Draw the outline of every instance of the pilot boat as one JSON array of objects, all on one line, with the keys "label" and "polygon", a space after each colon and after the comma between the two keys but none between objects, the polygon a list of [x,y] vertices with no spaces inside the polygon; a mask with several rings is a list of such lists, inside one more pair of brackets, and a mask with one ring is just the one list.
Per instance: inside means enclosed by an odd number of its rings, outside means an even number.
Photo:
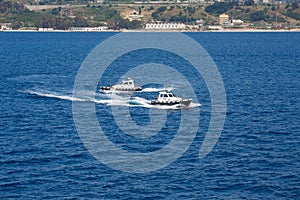
[{"label": "pilot boat", "polygon": [[188,107],[190,104],[192,100],[193,99],[183,99],[179,97],[176,97],[172,92],[166,91],[161,91],[163,92],[159,92],[159,94],[157,98],[157,100],[153,100],[151,101],[151,105],[171,105],[169,106],[176,105]]},{"label": "pilot boat", "polygon": [[111,86],[102,86],[99,88],[103,91],[112,91],[110,90],[115,91],[140,91],[143,89],[140,87],[135,86],[134,81],[133,79],[129,78],[127,80],[123,80],[119,83],[110,87]]}]

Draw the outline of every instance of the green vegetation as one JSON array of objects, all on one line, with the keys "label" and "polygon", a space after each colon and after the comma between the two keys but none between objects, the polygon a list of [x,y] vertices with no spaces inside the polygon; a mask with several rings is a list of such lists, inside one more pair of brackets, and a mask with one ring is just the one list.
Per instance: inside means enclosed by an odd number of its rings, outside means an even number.
[{"label": "green vegetation", "polygon": [[260,10],[261,11],[258,11],[251,13],[250,17],[251,21],[258,21],[265,20],[267,16],[264,11]]},{"label": "green vegetation", "polygon": [[300,20],[300,14],[299,13],[295,13],[291,11],[287,11],[287,13],[285,15],[291,18],[296,20]]},{"label": "green vegetation", "polygon": [[152,12],[151,17],[154,21],[170,22],[189,23],[194,23],[199,19],[203,19],[206,21],[211,21],[213,17],[209,16],[201,7],[195,6],[173,6],[167,7],[167,6],[158,7],[158,8]]},{"label": "green vegetation", "polygon": [[12,23],[12,29],[18,29],[24,27],[51,28],[63,30],[67,30],[71,27],[90,27],[103,25],[105,23],[110,22],[111,28],[117,29],[122,28],[134,29],[141,27],[141,22],[131,21],[122,19],[120,15],[119,10],[110,6],[104,6],[82,7],[70,9],[60,7],[47,10],[42,10],[38,12],[31,11],[22,5],[17,3],[18,2],[2,1],[0,0],[0,23]]},{"label": "green vegetation", "polygon": [[[289,24],[300,24],[300,9],[298,3],[293,3],[285,5],[254,5],[254,0],[246,0],[243,4],[234,2],[217,2],[211,5],[206,6],[199,4],[192,4],[188,5],[178,4],[136,5],[132,4],[124,5],[117,5],[117,1],[106,1],[102,4],[94,4],[86,0],[78,0],[75,4],[83,4],[78,6],[68,6],[65,4],[74,4],[71,0],[52,0],[42,1],[45,5],[49,4],[58,6],[32,11],[24,6],[24,2],[28,5],[36,3],[32,0],[0,0],[0,23],[11,23],[14,29],[25,27],[52,28],[66,30],[72,27],[91,27],[100,26],[105,24],[112,29],[137,29],[143,27],[146,23],[151,21],[172,22],[191,24],[195,24],[197,20],[202,19],[206,25],[214,25],[219,23],[218,15],[225,13],[229,15],[229,19],[240,19],[247,23],[260,24],[274,24],[278,22]],[[141,21],[135,20],[131,21],[125,18],[132,9],[143,16]],[[131,2],[127,0],[120,0],[123,2]]]},{"label": "green vegetation", "polygon": [[230,3],[221,2],[217,2],[213,4],[206,7],[205,10],[207,13],[215,15],[219,15],[223,13],[225,13],[231,9],[236,5],[238,4],[234,2]]}]

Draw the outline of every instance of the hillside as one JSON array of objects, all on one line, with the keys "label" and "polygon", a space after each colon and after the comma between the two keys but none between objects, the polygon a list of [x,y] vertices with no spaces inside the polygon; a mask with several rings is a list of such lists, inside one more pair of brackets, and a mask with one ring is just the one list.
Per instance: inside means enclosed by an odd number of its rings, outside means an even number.
[{"label": "hillside", "polygon": [[[109,3],[97,4],[78,4],[83,2],[77,2],[77,4],[69,4],[59,5],[58,1],[52,1],[51,6],[36,6],[34,10],[30,10],[32,2],[28,1],[23,4],[23,1],[17,0],[14,1],[0,0],[0,23],[11,23],[12,29],[18,29],[24,27],[35,27],[52,28],[65,30],[71,27],[79,27],[100,26],[106,24],[112,29],[118,29],[123,28],[134,29],[143,27],[146,23],[155,21],[194,24],[197,20],[202,19],[205,25],[218,25],[219,21],[219,14],[224,13],[228,14],[230,19],[240,19],[249,24],[256,26],[280,24],[286,27],[296,26],[300,26],[300,9],[297,4],[277,5],[253,5],[250,0],[243,5],[235,3],[216,3],[206,6],[199,4],[193,4],[189,5],[183,4],[146,4],[142,5],[128,4],[113,4]],[[125,18],[130,11],[136,11],[142,16],[140,21],[135,20],[131,21]]]}]

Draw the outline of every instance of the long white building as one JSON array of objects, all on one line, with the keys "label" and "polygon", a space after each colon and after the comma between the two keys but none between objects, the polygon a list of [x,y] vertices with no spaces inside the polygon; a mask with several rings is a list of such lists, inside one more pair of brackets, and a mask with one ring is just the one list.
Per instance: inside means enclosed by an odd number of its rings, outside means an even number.
[{"label": "long white building", "polygon": [[91,32],[104,31],[108,30],[108,27],[106,26],[100,26],[98,27],[72,27],[68,30],[71,31],[77,32],[75,31],[82,32]]},{"label": "long white building", "polygon": [[181,30],[186,28],[186,25],[182,23],[147,23],[146,25],[146,29],[150,30],[152,29],[157,30],[161,29],[164,30]]}]

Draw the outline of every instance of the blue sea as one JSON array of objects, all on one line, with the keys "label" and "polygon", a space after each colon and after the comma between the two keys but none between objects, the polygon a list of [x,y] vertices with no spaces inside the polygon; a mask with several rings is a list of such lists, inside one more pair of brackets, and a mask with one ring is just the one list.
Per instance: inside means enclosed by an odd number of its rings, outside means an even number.
[{"label": "blue sea", "polygon": [[[115,37],[118,33],[33,33],[1,32],[0,38],[0,199],[7,199],[209,199],[299,199],[300,193],[300,33],[292,32],[260,33],[183,33],[203,47],[214,63],[222,78],[226,95],[226,118],[216,145],[212,149],[204,158],[199,158],[199,152],[209,128],[212,117],[212,101],[209,88],[204,78],[188,67],[190,63],[174,54],[149,48],[130,52],[115,59],[99,79],[98,86],[115,84],[131,68],[148,63],[158,63],[165,66],[170,65],[188,79],[194,90],[193,106],[187,109],[160,109],[149,107],[147,102],[156,97],[160,88],[169,87],[174,88],[174,94],[188,95],[182,85],[176,85],[177,78],[170,77],[170,85],[149,84],[141,86],[148,88],[147,92],[130,94],[135,102],[132,106],[123,101],[129,95],[105,94],[87,87],[84,92],[85,96],[80,99],[73,97],[74,84],[79,70],[95,47],[111,38]],[[175,160],[156,170],[145,172],[136,172],[117,169],[100,161],[105,155],[98,157],[87,147],[74,120],[74,104],[91,106],[94,110],[99,124],[109,140],[122,150],[133,154],[157,152],[172,141],[183,123],[180,119],[182,115],[193,116],[189,119],[200,118],[199,123],[190,125],[197,129],[187,149]],[[165,116],[165,122],[156,135],[146,138],[139,138],[128,134],[119,128],[114,118],[113,112],[131,119],[138,126],[145,127],[151,124],[153,116]],[[155,73],[145,70],[141,76],[155,79]],[[132,132],[140,132],[138,128],[130,126]],[[99,55],[99,59],[106,61],[107,57]],[[153,164],[160,162],[153,159]],[[161,74],[169,75],[162,70]],[[181,41],[173,41],[175,45]],[[113,106],[112,99],[116,100]],[[110,158],[114,160],[113,153]]]}]

